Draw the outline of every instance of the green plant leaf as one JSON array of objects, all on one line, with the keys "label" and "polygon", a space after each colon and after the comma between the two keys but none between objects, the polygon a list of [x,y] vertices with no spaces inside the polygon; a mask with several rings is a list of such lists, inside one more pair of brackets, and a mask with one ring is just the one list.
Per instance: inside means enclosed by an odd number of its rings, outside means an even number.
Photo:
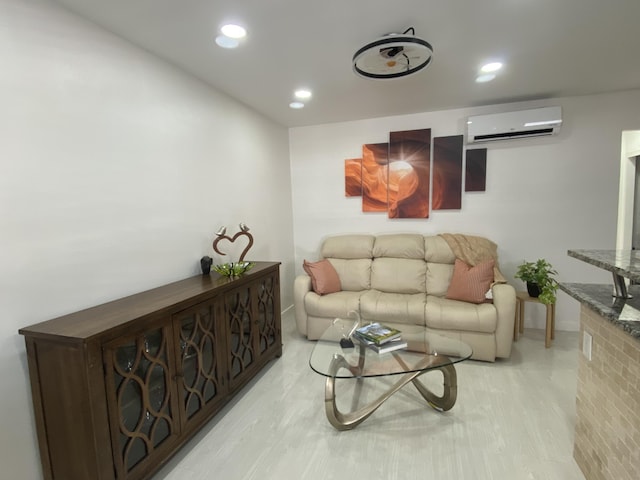
[{"label": "green plant leaf", "polygon": [[544,304],[552,304],[556,302],[556,292],[558,288],[558,283],[553,277],[558,273],[549,262],[544,259],[539,259],[535,262],[529,262],[525,261],[518,266],[514,277],[525,282],[534,283],[538,285],[541,291],[539,298],[540,302]]}]

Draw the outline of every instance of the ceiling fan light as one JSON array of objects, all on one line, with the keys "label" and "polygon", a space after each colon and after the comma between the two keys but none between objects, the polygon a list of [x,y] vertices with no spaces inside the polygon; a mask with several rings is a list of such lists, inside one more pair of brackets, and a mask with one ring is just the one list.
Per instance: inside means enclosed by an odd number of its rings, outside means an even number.
[{"label": "ceiling fan light", "polygon": [[397,78],[413,74],[425,68],[431,63],[433,51],[432,46],[424,40],[413,35],[406,34],[409,30],[413,31],[412,26],[402,34],[390,34],[378,40],[369,43],[357,50],[352,59],[353,71],[358,75],[366,78],[381,79],[388,79]]}]

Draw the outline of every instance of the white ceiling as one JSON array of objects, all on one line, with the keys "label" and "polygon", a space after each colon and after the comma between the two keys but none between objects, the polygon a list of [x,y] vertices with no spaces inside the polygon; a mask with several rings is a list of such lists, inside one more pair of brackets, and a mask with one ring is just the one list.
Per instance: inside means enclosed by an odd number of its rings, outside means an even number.
[{"label": "white ceiling", "polygon": [[[640,88],[640,0],[184,0],[57,0],[60,4],[174,64],[283,125],[297,126],[544,98],[590,94]],[[357,49],[388,33],[401,33],[412,26],[418,36],[430,42],[434,49],[431,66],[411,76],[392,80],[363,79],[352,73],[351,58]],[[220,26],[230,20],[246,25],[249,37],[236,50],[224,50],[213,42]],[[493,82],[478,84],[474,80],[482,63],[498,59],[506,65]],[[313,89],[313,98],[302,111],[289,109],[295,87],[305,86]]]}]

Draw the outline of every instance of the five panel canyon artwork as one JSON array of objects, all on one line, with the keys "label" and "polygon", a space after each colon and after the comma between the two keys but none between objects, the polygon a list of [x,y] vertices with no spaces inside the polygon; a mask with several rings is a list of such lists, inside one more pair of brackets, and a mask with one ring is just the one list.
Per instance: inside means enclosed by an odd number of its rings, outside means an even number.
[{"label": "five panel canyon artwork", "polygon": [[[431,138],[431,128],[405,131],[390,132],[388,143],[363,144],[362,157],[345,160],[345,197],[362,197],[362,212],[386,212],[389,218],[428,218],[431,210],[441,210],[462,209],[463,157],[463,135]],[[486,148],[467,150],[464,172],[465,192],[485,191],[486,179]],[[433,145],[433,164],[431,161]]]}]

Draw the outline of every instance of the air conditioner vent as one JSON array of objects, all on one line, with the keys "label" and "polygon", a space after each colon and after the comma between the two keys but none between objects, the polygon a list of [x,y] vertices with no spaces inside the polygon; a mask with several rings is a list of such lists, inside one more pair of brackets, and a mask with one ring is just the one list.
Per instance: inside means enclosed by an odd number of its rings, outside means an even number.
[{"label": "air conditioner vent", "polygon": [[492,134],[482,135],[476,135],[475,138],[476,141],[497,139],[503,139],[515,137],[523,137],[538,136],[553,135],[553,128],[549,128],[545,129],[527,130],[515,132],[508,132]]},{"label": "air conditioner vent", "polygon": [[554,135],[558,133],[562,124],[561,107],[546,107],[534,109],[468,117],[467,125],[467,143],[483,142],[539,136]]}]

